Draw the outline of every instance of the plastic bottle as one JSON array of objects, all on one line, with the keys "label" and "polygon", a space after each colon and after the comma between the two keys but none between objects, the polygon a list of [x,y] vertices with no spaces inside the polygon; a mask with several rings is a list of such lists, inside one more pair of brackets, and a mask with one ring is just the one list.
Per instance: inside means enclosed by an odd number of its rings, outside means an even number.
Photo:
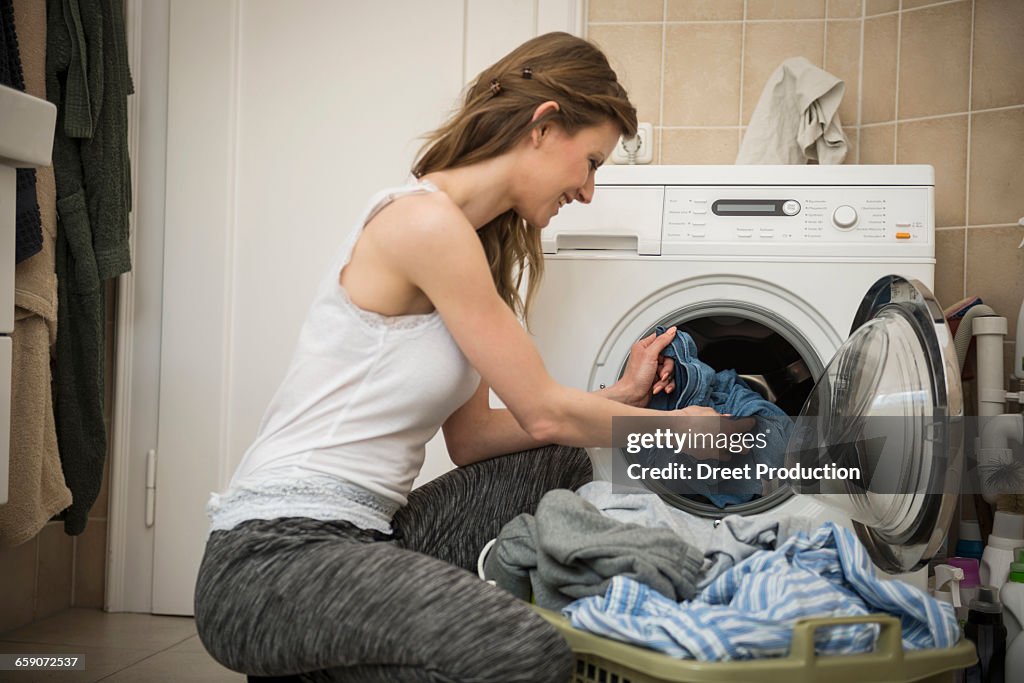
[{"label": "plastic bottle", "polygon": [[[1018,317],[1017,324],[1015,352],[1013,372],[1016,378],[1020,379],[1024,379],[1024,302],[1022,302],[1021,308]],[[1020,224],[1024,225],[1024,218]],[[1021,246],[1024,246],[1023,240]]]},{"label": "plastic bottle", "polygon": [[1024,639],[1021,635],[1024,621],[1024,548],[1016,548],[1015,553],[1017,561],[1011,564],[1008,580],[1000,590],[1000,600],[1004,609],[1004,623],[1007,632],[1006,641],[1005,676],[1007,681],[1024,681]]},{"label": "plastic bottle", "polygon": [[1002,607],[998,600],[996,588],[990,586],[981,586],[978,590],[978,597],[970,603],[967,623],[965,627],[965,636],[975,644],[979,661],[965,670],[963,680],[967,683],[1003,683],[1007,680],[1004,676],[1004,669],[1006,654],[1006,629],[1002,621]]},{"label": "plastic bottle", "polygon": [[979,560],[972,558],[955,557],[947,559],[947,564],[963,571],[964,577],[959,584],[959,588],[962,606],[956,608],[956,615],[962,625],[966,622],[970,602],[977,597],[978,588],[980,584],[979,573]]},{"label": "plastic bottle", "polygon": [[980,570],[981,583],[993,586],[998,590],[1005,582],[1009,572],[1009,565],[1014,559],[1014,548],[1024,546],[1024,514],[1001,511],[997,511],[994,516],[992,533],[989,537],[982,558]]},{"label": "plastic bottle", "polygon": [[1021,676],[1024,676],[1024,638],[1018,637],[1007,645],[1005,661],[1005,680],[1010,682],[1022,680]]},{"label": "plastic bottle", "polygon": [[955,556],[974,558],[980,561],[984,548],[984,543],[982,542],[979,524],[976,520],[965,520],[960,522],[959,527],[959,538],[955,547]]}]

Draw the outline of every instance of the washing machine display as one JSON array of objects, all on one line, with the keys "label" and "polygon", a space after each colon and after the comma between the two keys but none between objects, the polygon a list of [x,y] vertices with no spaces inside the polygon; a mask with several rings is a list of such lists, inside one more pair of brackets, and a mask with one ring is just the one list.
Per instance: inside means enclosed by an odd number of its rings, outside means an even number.
[{"label": "washing machine display", "polygon": [[[698,497],[659,491],[667,501],[694,514],[712,518],[731,513],[802,516],[854,526],[879,566],[891,572],[907,571],[927,561],[945,534],[959,480],[960,452],[955,429],[935,437],[934,420],[960,414],[959,377],[947,355],[944,321],[928,312],[934,277],[933,170],[926,166],[662,166],[602,168],[591,206],[569,206],[541,233],[546,259],[544,279],[529,324],[549,371],[562,383],[593,391],[612,384],[622,375],[631,345],[659,326],[676,326],[694,338],[700,359],[717,369],[733,368],[751,387],[797,420],[814,416],[818,441],[836,438],[838,427],[896,406],[914,406],[926,433],[907,436],[897,478],[907,487],[899,491],[799,491],[787,481],[766,481],[755,499],[721,509]],[[623,455],[613,449],[590,449],[597,477],[614,480]],[[862,387],[861,394],[837,391],[839,384]],[[861,452],[859,458],[881,460],[879,453]],[[883,322],[868,324],[880,311]]]},{"label": "washing machine display", "polygon": [[800,203],[794,200],[762,199],[733,199],[729,200],[717,200],[712,205],[712,212],[719,216],[794,216],[800,212]]}]

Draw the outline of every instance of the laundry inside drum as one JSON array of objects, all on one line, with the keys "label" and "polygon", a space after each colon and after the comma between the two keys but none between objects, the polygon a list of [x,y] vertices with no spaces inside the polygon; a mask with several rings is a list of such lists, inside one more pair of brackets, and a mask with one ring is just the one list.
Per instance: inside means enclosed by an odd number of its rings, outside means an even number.
[{"label": "laundry inside drum", "polygon": [[[676,326],[678,330],[690,336],[696,347],[696,357],[715,371],[735,371],[740,384],[781,409],[780,416],[772,417],[791,425],[813,388],[816,375],[820,373],[821,363],[811,346],[799,333],[780,320],[772,320],[766,312],[737,311],[707,315],[684,315],[659,323],[664,327]],[[646,486],[659,494],[672,505],[701,516],[718,517],[733,513],[744,514],[763,512],[776,506],[792,494],[788,481],[767,479],[731,483],[719,481],[713,484],[685,479],[646,481]],[[753,460],[769,452],[751,450],[748,455],[737,458],[735,464]],[[779,433],[783,440],[773,444],[781,467],[786,438]],[[759,417],[757,430],[778,422],[763,422]]]}]

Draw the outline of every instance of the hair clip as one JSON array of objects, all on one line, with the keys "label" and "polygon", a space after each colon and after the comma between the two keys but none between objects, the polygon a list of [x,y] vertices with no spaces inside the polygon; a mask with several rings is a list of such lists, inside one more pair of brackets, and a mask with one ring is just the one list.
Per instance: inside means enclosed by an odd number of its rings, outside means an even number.
[{"label": "hair clip", "polygon": [[490,89],[492,96],[498,95],[501,91],[501,85],[499,79],[492,79],[490,83]]},{"label": "hair clip", "polygon": [[524,67],[522,70],[522,78],[529,80],[533,78],[532,69],[529,67]]}]

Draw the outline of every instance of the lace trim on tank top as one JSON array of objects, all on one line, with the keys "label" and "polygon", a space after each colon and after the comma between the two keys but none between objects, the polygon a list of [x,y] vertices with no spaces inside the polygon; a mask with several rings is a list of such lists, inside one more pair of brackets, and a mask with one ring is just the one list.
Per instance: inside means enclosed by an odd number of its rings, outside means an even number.
[{"label": "lace trim on tank top", "polygon": [[289,517],[301,517],[327,521],[345,520],[360,528],[374,530],[387,534],[393,533],[389,522],[401,505],[352,483],[325,475],[306,475],[290,474],[269,480],[241,483],[221,493],[212,493],[205,509],[211,522],[210,531],[230,530],[242,522],[255,519],[268,520]]},{"label": "lace trim on tank top", "polygon": [[419,329],[441,320],[437,311],[425,314],[406,314],[394,316],[390,316],[367,310],[360,307],[352,301],[346,289],[339,284],[337,289],[339,297],[343,305],[364,323],[373,328],[385,328],[391,330],[406,330]]}]

